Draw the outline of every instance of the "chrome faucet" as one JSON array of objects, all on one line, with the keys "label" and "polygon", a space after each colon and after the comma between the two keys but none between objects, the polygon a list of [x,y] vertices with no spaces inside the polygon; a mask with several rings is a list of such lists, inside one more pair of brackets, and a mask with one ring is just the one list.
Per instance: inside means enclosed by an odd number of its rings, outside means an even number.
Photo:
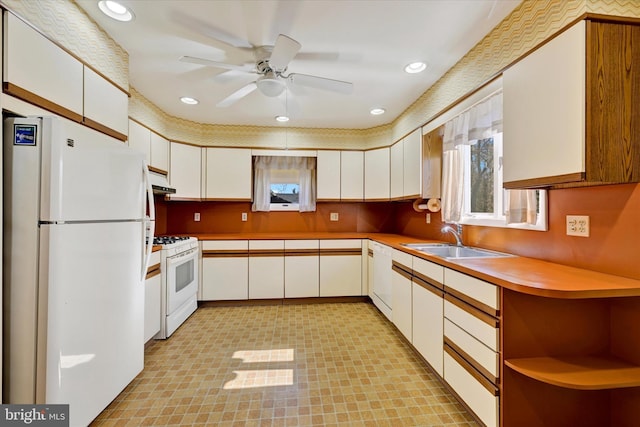
[{"label": "chrome faucet", "polygon": [[462,227],[460,224],[456,224],[457,228],[457,230],[452,227],[448,225],[444,226],[441,230],[442,233],[446,233],[449,232],[453,234],[455,238],[457,247],[458,246],[463,246],[462,239]]}]

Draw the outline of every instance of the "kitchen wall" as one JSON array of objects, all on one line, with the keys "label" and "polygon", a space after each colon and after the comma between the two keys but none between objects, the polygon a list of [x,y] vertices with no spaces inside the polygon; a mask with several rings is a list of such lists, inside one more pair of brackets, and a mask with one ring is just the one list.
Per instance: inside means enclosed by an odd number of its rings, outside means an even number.
[{"label": "kitchen wall", "polygon": [[[336,203],[318,202],[316,212],[252,212],[250,202],[164,202],[166,209],[166,233],[186,234],[193,233],[237,233],[241,232],[262,233],[287,232],[393,232],[395,225],[395,205],[391,203]],[[333,222],[328,219],[332,212],[339,213],[339,221]],[[249,215],[246,222],[241,222],[241,215],[244,211]],[[196,212],[200,213],[201,221],[196,223],[193,219]]]}]

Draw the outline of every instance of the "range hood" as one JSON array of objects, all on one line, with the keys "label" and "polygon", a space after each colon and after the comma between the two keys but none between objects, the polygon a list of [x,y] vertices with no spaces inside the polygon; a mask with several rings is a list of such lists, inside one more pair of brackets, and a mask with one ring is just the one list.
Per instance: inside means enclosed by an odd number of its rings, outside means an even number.
[{"label": "range hood", "polygon": [[157,171],[152,168],[149,168],[149,176],[154,194],[159,194],[163,195],[176,193],[176,189],[170,187],[168,181],[167,177],[167,173],[163,171],[161,172]]}]

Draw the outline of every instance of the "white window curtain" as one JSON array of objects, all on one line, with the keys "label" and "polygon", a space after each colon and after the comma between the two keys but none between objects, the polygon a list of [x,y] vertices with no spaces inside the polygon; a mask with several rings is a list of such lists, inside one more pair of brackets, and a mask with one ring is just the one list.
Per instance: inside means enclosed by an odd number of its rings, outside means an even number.
[{"label": "white window curtain", "polygon": [[273,156],[255,156],[254,161],[254,196],[252,208],[253,211],[270,211],[271,189],[271,170],[298,170],[300,191],[299,194],[299,212],[315,211],[316,207],[316,181],[315,177],[316,165],[316,159],[311,157]]},{"label": "white window curtain", "polygon": [[507,201],[506,218],[508,224],[523,223],[531,225],[536,225],[538,220],[536,192],[535,190],[507,190]]},{"label": "white window curtain", "polygon": [[487,98],[445,123],[443,138],[443,173],[442,206],[441,214],[443,222],[458,223],[462,217],[464,182],[464,161],[461,148],[464,145],[473,145],[480,139],[488,138],[497,133],[502,132],[502,91],[491,95]]}]

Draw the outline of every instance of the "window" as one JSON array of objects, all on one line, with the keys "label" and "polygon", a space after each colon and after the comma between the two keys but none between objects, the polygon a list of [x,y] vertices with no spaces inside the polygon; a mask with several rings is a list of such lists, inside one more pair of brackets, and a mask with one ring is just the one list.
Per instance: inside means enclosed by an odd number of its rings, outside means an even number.
[{"label": "window", "polygon": [[443,221],[464,224],[546,230],[546,192],[542,190],[504,190],[502,172],[503,135],[502,130],[502,94],[498,91],[449,120],[444,126],[443,149],[443,174],[442,211]]},{"label": "window", "polygon": [[316,187],[316,157],[279,156],[254,156],[254,192],[252,209],[256,211],[287,210],[293,210],[302,212],[315,211]]}]

